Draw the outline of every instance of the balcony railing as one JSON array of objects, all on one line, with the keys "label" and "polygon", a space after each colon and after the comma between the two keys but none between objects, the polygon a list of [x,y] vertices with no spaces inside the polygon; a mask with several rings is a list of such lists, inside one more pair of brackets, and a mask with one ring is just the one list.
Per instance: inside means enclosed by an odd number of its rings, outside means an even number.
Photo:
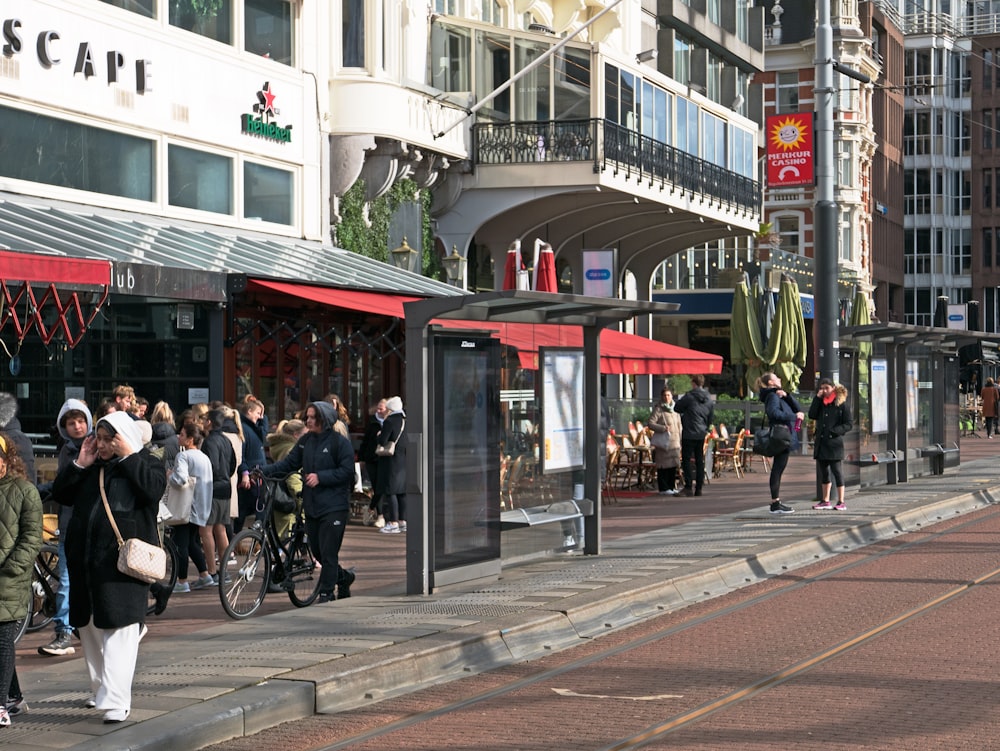
[{"label": "balcony railing", "polygon": [[486,165],[564,162],[591,162],[595,173],[608,170],[652,187],[679,189],[720,204],[725,204],[751,214],[760,213],[761,191],[757,181],[711,163],[607,120],[593,119],[566,121],[538,121],[503,123],[483,123],[473,126],[473,151],[476,164]]}]

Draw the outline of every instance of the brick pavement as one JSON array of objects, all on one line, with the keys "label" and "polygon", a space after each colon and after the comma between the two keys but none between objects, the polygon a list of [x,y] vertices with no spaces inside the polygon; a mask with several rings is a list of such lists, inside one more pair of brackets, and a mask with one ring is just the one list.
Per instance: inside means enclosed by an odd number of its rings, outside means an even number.
[{"label": "brick pavement", "polygon": [[25,652],[18,663],[32,711],[4,732],[5,748],[197,748],[320,709],[326,711],[366,704],[375,698],[544,653],[613,627],[629,625],[664,607],[673,608],[718,594],[779,570],[812,562],[819,555],[929,523],[939,516],[981,507],[993,500],[995,441],[964,439],[961,471],[851,496],[846,514],[809,510],[814,485],[812,460],[796,456],[787,473],[783,497],[800,512],[780,518],[766,514],[766,476],[761,473],[712,481],[702,498],[628,497],[604,509],[605,552],[599,557],[566,556],[505,570],[503,581],[414,599],[403,596],[403,540],[360,527],[350,529],[344,555],[362,571],[352,601],[298,610],[287,609],[240,623],[227,620],[213,595],[204,595],[199,607],[215,613],[196,613],[199,603],[176,601],[163,621],[151,621],[151,635],[143,644],[134,693],[133,722],[109,727],[81,706],[86,683],[81,659],[46,660]]}]

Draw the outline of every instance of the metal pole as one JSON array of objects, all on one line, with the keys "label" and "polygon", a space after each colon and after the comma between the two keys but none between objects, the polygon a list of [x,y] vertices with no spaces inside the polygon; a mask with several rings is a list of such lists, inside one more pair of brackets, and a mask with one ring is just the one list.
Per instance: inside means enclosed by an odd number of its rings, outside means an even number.
[{"label": "metal pole", "polygon": [[815,276],[814,281],[815,307],[815,339],[820,375],[839,383],[838,298],[837,289],[838,267],[838,255],[837,206],[834,199],[833,76],[833,38],[829,0],[818,0],[817,7],[816,52],[815,69],[815,108],[816,154],[815,158],[817,182],[814,215],[815,224],[814,243]]}]

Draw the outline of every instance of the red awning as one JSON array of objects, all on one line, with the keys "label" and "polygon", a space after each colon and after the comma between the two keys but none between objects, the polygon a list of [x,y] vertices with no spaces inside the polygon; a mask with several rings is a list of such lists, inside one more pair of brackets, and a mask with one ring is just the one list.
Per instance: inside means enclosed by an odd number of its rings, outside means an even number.
[{"label": "red awning", "polygon": [[387,293],[340,289],[308,285],[251,279],[248,287],[273,291],[330,306],[400,318],[404,318],[403,303],[424,299],[419,297],[395,295]]},{"label": "red awning", "polygon": [[[605,328],[600,334],[601,372],[605,374],[713,374],[722,372],[721,357]],[[510,324],[455,320],[436,320],[431,322],[450,329],[494,331],[503,344],[517,348],[522,367],[534,370],[538,369],[538,348],[544,346],[583,347],[583,335],[580,327],[567,325]],[[338,289],[257,279],[249,281],[250,289],[269,290],[327,305],[400,318],[404,318],[403,304],[423,298],[385,293]]]},{"label": "red awning", "polygon": [[7,281],[38,282],[49,284],[73,284],[107,286],[111,284],[111,262],[104,260],[81,259],[32,253],[9,251],[0,251],[0,279]]},{"label": "red awning", "polygon": [[[600,336],[601,373],[633,375],[648,374],[660,375],[681,374],[716,374],[721,372],[723,361],[722,357],[652,340],[615,330],[604,329]],[[446,328],[466,330],[474,329],[495,331],[503,344],[517,348],[522,368],[538,370],[538,348],[544,346],[583,347],[582,329],[578,326],[487,323],[477,321],[437,320],[432,322]]]}]

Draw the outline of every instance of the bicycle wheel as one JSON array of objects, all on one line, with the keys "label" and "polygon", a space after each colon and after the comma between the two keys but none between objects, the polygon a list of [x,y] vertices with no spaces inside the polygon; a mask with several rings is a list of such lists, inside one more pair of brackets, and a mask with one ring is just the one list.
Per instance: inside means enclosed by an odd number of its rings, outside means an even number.
[{"label": "bicycle wheel", "polygon": [[257,611],[266,595],[270,578],[271,558],[263,533],[256,529],[245,529],[237,534],[221,556],[219,571],[219,593],[223,608],[228,615],[235,619],[243,619],[252,615]]},{"label": "bicycle wheel", "polygon": [[59,578],[57,572],[57,567],[59,558],[57,545],[44,544],[38,554],[33,568],[31,597],[28,614],[22,627],[24,631],[31,632],[40,630],[50,624],[55,614],[55,593],[59,587]]},{"label": "bicycle wheel", "polygon": [[288,543],[290,560],[286,560],[286,578],[283,584],[287,591],[292,604],[298,607],[305,607],[312,604],[318,596],[320,579],[316,561],[305,539],[293,539]]},{"label": "bicycle wheel", "polygon": [[29,618],[27,616],[20,620],[18,630],[14,638],[15,645],[23,636],[26,632]]}]

